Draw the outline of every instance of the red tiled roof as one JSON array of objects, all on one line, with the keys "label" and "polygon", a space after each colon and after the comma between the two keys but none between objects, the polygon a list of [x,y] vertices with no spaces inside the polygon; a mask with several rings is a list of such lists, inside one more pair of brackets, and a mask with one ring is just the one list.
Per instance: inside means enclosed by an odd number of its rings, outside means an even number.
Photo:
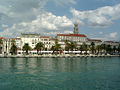
[{"label": "red tiled roof", "polygon": [[88,39],[88,41],[90,41],[93,42],[91,41],[96,42],[102,42],[102,40],[94,39]]},{"label": "red tiled roof", "polygon": [[0,39],[5,39],[2,37],[0,37]]},{"label": "red tiled roof", "polygon": [[50,36],[42,36],[39,38],[50,38]]},{"label": "red tiled roof", "polygon": [[83,34],[57,34],[57,36],[66,36],[79,37],[87,37]]},{"label": "red tiled roof", "polygon": [[51,40],[57,40],[55,38],[51,38]]},{"label": "red tiled roof", "polygon": [[8,41],[8,39],[3,39],[6,41]]},{"label": "red tiled roof", "polygon": [[11,40],[15,40],[15,38],[11,38]]},{"label": "red tiled roof", "polygon": [[0,37],[0,39],[2,39],[6,41],[8,41],[8,39],[3,38],[5,37]]},{"label": "red tiled roof", "polygon": [[112,41],[103,41],[106,43],[115,43]]}]

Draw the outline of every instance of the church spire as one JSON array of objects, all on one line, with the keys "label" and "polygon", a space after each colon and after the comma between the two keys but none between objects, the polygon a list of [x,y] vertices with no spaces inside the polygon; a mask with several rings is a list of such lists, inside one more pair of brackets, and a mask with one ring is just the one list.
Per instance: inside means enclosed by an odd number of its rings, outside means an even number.
[{"label": "church spire", "polygon": [[74,34],[79,34],[78,27],[78,23],[75,23],[74,26]]}]

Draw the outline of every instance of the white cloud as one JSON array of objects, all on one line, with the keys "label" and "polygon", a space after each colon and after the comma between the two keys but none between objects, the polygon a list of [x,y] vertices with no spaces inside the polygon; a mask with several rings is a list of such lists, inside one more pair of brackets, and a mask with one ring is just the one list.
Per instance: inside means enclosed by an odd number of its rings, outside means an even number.
[{"label": "white cloud", "polygon": [[47,35],[50,36],[51,34],[52,37],[60,33],[61,32],[54,31],[56,32],[49,31],[51,32],[46,33],[48,32],[44,33],[43,34],[43,35]]},{"label": "white cloud", "polygon": [[117,32],[113,32],[105,35],[104,36],[103,40],[105,41],[106,40],[115,40],[117,38],[118,34]]},{"label": "white cloud", "polygon": [[110,41],[111,39],[111,41],[116,39],[118,36],[118,32],[114,32],[107,34],[103,34],[103,32],[100,32],[98,33],[103,35],[101,36],[99,36],[99,37],[94,34],[90,34],[90,38],[95,39],[97,39],[105,41]]},{"label": "white cloud", "polygon": [[45,13],[40,13],[35,20],[33,20],[29,22],[22,22],[15,24],[14,23],[12,27],[9,27],[2,32],[0,32],[1,37],[2,36],[9,37],[14,36],[14,37],[19,35],[21,33],[29,33],[27,32],[36,33],[45,33],[51,35],[49,34],[53,35],[57,32],[61,32],[65,30],[66,28],[70,28],[73,27],[73,23],[72,20],[71,20],[65,16],[57,16],[49,12],[43,12]]},{"label": "white cloud", "polygon": [[3,28],[7,28],[8,26],[9,25],[2,24],[1,27]]},{"label": "white cloud", "polygon": [[0,6],[0,13],[3,14],[8,14],[10,10],[8,10],[10,9],[5,6],[1,5]]},{"label": "white cloud", "polygon": [[72,29],[71,31],[69,30],[65,30],[64,33],[67,34],[72,34],[73,33]]},{"label": "white cloud", "polygon": [[[0,7],[0,21],[1,27],[5,30],[1,30],[0,35],[5,37],[9,37],[13,36],[14,37],[21,33],[28,32],[48,33],[52,35],[54,34],[51,32],[59,32],[59,31],[63,32],[66,28],[68,29],[72,27],[73,25],[72,20],[68,18],[65,16],[57,16],[53,14],[52,13],[45,10],[45,4],[46,6],[48,2],[52,2],[56,4],[57,5],[63,5],[63,6],[70,3],[73,4],[77,3],[76,2],[75,0],[11,0],[13,1],[5,0],[1,0]],[[10,25],[8,26],[4,25],[6,24]],[[49,33],[50,32],[52,33]]]},{"label": "white cloud", "polygon": [[116,32],[112,32],[114,33],[110,33],[109,36],[109,37],[113,39],[117,37],[116,36],[119,34]]},{"label": "white cloud", "polygon": [[53,1],[58,5],[63,5],[69,3],[76,4],[76,0],[50,0]]},{"label": "white cloud", "polygon": [[38,12],[34,13],[36,12],[34,11],[39,9],[40,13],[44,12],[45,10],[45,4],[46,6],[48,2],[51,2],[56,4],[57,5],[65,5],[69,3],[75,4],[74,3],[77,1],[73,0],[11,0],[13,1],[5,0],[0,0],[1,4],[0,2],[0,24],[2,23],[13,24],[25,21],[26,22],[28,22],[34,20],[38,14]]},{"label": "white cloud", "polygon": [[103,34],[103,32],[99,32],[99,34]]},{"label": "white cloud", "polygon": [[76,10],[72,8],[71,8],[70,12],[73,14],[74,18],[80,19],[78,20],[85,22],[83,21],[87,19],[88,23],[89,26],[95,28],[104,28],[110,26],[112,23],[113,25],[113,20],[115,20],[120,19],[120,4],[118,4],[114,6],[107,6],[99,8],[95,10],[81,11]]},{"label": "white cloud", "polygon": [[92,38],[94,37],[90,38],[93,39],[105,41],[109,40],[111,40],[104,37],[96,37]]},{"label": "white cloud", "polygon": [[92,34],[89,34],[91,38],[96,37],[96,35],[91,33]]}]

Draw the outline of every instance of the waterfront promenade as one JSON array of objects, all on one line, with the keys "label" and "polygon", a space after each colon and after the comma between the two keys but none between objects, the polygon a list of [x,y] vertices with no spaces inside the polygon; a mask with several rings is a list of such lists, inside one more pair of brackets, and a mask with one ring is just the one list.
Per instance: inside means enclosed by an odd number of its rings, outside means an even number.
[{"label": "waterfront promenade", "polygon": [[5,55],[0,55],[0,58],[5,58],[3,57],[7,58],[11,57],[12,58],[36,58],[34,57],[39,58],[66,58],[64,57],[68,58],[67,57],[73,58],[71,57],[117,57],[115,56],[119,57],[120,55],[92,55],[94,54],[89,55],[85,55],[73,54],[64,54],[66,55],[62,54],[64,55],[59,54],[55,55],[51,54],[45,54],[41,55],[11,55],[3,56]]}]

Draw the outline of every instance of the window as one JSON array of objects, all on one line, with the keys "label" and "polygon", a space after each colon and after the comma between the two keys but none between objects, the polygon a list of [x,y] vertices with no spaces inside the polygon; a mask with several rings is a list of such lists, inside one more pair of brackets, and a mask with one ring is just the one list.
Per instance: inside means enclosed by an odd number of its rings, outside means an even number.
[{"label": "window", "polygon": [[32,40],[32,44],[34,44],[34,40]]},{"label": "window", "polygon": [[48,41],[48,39],[44,39],[44,41]]},{"label": "window", "polygon": [[35,43],[36,45],[37,41],[35,38]]}]

